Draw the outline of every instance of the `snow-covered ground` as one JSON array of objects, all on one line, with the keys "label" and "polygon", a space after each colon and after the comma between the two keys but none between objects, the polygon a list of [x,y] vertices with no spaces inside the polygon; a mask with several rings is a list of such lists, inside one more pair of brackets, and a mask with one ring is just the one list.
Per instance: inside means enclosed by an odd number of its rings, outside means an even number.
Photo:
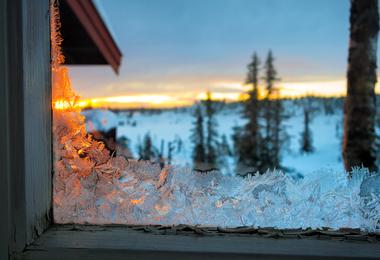
[{"label": "snow-covered ground", "polygon": [[[193,146],[190,139],[191,129],[193,126],[194,118],[192,114],[193,108],[189,108],[170,110],[164,110],[161,112],[122,112],[116,113],[105,110],[88,110],[83,112],[86,117],[87,125],[88,130],[96,129],[107,130],[112,127],[117,127],[117,139],[123,136],[129,138],[129,146],[134,156],[138,156],[138,146],[143,140],[145,134],[149,133],[152,138],[155,147],[160,148],[162,139],[165,143],[164,148],[164,155],[167,156],[168,142],[172,142],[175,148],[173,155],[174,164],[191,166],[192,161],[191,156]],[[301,132],[303,128],[303,111],[300,106],[289,102],[291,116],[285,122],[285,124],[289,138],[282,155],[282,164],[287,168],[294,173],[304,174],[311,174],[316,170],[325,168],[339,171],[343,171],[343,163],[341,157],[341,128],[343,123],[342,112],[337,108],[334,114],[326,115],[321,108],[314,114],[311,126],[313,140],[314,152],[309,154],[304,154],[300,153],[300,144]],[[231,149],[233,146],[232,136],[234,127],[243,125],[245,120],[241,118],[241,106],[234,106],[232,107],[227,107],[219,111],[216,117],[218,125],[218,131],[219,137],[226,135]],[[229,170],[233,172],[235,164],[234,158],[227,158],[229,163]]]}]

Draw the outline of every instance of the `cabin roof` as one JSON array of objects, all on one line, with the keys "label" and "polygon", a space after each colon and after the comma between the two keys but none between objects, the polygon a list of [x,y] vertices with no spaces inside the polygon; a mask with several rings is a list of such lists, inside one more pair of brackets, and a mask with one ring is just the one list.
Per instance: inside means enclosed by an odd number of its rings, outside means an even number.
[{"label": "cabin roof", "polygon": [[117,74],[118,72],[121,61],[122,54],[106,25],[97,9],[91,0],[64,0],[60,2],[59,7],[61,15],[61,32],[63,40],[62,47],[63,54],[65,55],[65,64],[71,64],[91,65],[96,64],[109,64]]}]

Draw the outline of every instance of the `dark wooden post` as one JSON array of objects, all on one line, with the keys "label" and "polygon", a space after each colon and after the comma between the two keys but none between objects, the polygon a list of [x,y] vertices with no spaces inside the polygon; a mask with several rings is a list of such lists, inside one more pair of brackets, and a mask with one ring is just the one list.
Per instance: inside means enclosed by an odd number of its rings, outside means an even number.
[{"label": "dark wooden post", "polygon": [[9,219],[10,215],[9,195],[8,185],[9,181],[9,158],[7,152],[9,146],[8,141],[8,128],[5,126],[8,121],[8,95],[7,58],[7,45],[6,41],[7,37],[7,7],[6,1],[2,0],[0,2],[0,81],[2,85],[0,85],[0,121],[3,125],[0,129],[0,204],[3,212],[0,215],[0,259],[8,259],[8,249],[10,237]]},{"label": "dark wooden post", "polygon": [[363,166],[367,167],[372,171],[377,170],[376,163],[375,124],[376,111],[375,86],[377,79],[376,73],[377,63],[377,42],[379,26],[378,0],[351,0],[350,27],[350,37],[349,54],[347,78],[347,96],[345,102],[345,119],[344,126],[343,157],[346,170],[350,171],[353,166]]},{"label": "dark wooden post", "polygon": [[0,259],[8,259],[9,255],[21,250],[45,229],[50,222],[51,199],[51,91],[49,5],[49,0],[0,0],[0,75],[1,79],[0,94],[0,205]]}]

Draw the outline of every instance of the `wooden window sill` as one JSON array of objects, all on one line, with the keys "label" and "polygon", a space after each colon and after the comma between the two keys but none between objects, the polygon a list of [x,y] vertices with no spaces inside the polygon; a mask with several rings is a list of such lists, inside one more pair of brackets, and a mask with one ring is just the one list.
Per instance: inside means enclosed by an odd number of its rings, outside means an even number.
[{"label": "wooden window sill", "polygon": [[17,255],[15,259],[33,260],[38,259],[65,259],[69,260],[82,259],[135,259],[139,258],[148,259],[214,259],[245,259],[249,258],[270,259],[303,259],[307,258],[318,259],[374,259],[380,257],[380,245],[378,241],[373,242],[363,241],[336,241],[332,239],[322,240],[314,237],[298,239],[286,238],[275,239],[246,235],[240,236],[236,234],[223,235],[219,234],[209,235],[160,234],[141,231],[129,227],[109,226],[91,226],[80,228],[73,228],[73,226],[53,226],[46,231],[32,244],[25,249],[21,254]]}]

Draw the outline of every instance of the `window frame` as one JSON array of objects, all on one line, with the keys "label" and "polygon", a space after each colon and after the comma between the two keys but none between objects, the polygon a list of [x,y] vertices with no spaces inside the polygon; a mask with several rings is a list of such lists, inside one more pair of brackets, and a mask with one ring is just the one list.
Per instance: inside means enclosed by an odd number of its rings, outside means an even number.
[{"label": "window frame", "polygon": [[0,89],[0,119],[4,126],[0,128],[0,203],[2,212],[0,216],[0,259],[52,259],[59,258],[84,259],[116,259],[154,257],[160,259],[177,258],[191,259],[195,257],[203,259],[216,257],[224,259],[237,258],[308,258],[373,258],[380,257],[380,248],[378,243],[340,241],[327,240],[254,238],[250,236],[232,235],[216,236],[200,235],[156,234],[133,231],[126,226],[81,226],[57,226],[52,223],[52,147],[51,130],[52,126],[50,48],[50,33],[49,0],[0,0],[0,73],[3,84]]},{"label": "window frame", "polygon": [[1,230],[0,259],[7,259],[9,255],[22,250],[45,230],[51,222],[51,185],[52,175],[51,124],[51,82],[50,53],[49,0],[0,0],[0,8],[1,25],[0,30],[1,45],[0,56],[1,83],[0,108],[0,119],[3,124],[0,128],[0,159],[0,195],[1,205],[0,224]]},{"label": "window frame", "polygon": [[[216,231],[203,233],[196,230],[198,228],[187,226],[168,228],[153,226],[108,226],[58,225],[50,228],[23,253],[22,259],[32,260],[43,259],[52,259],[59,254],[61,258],[80,259],[85,256],[91,259],[120,259],[124,258],[161,259],[208,259],[212,258],[221,259],[246,259],[250,258],[281,259],[304,259],[308,258],[319,259],[328,259],[332,258],[351,259],[375,258],[380,256],[380,243],[370,243],[366,241],[338,241],[331,239],[322,240],[311,237],[309,239],[283,238],[272,239],[257,234],[221,234]],[[181,233],[180,228],[185,231]],[[189,231],[194,228],[193,232]]]}]

